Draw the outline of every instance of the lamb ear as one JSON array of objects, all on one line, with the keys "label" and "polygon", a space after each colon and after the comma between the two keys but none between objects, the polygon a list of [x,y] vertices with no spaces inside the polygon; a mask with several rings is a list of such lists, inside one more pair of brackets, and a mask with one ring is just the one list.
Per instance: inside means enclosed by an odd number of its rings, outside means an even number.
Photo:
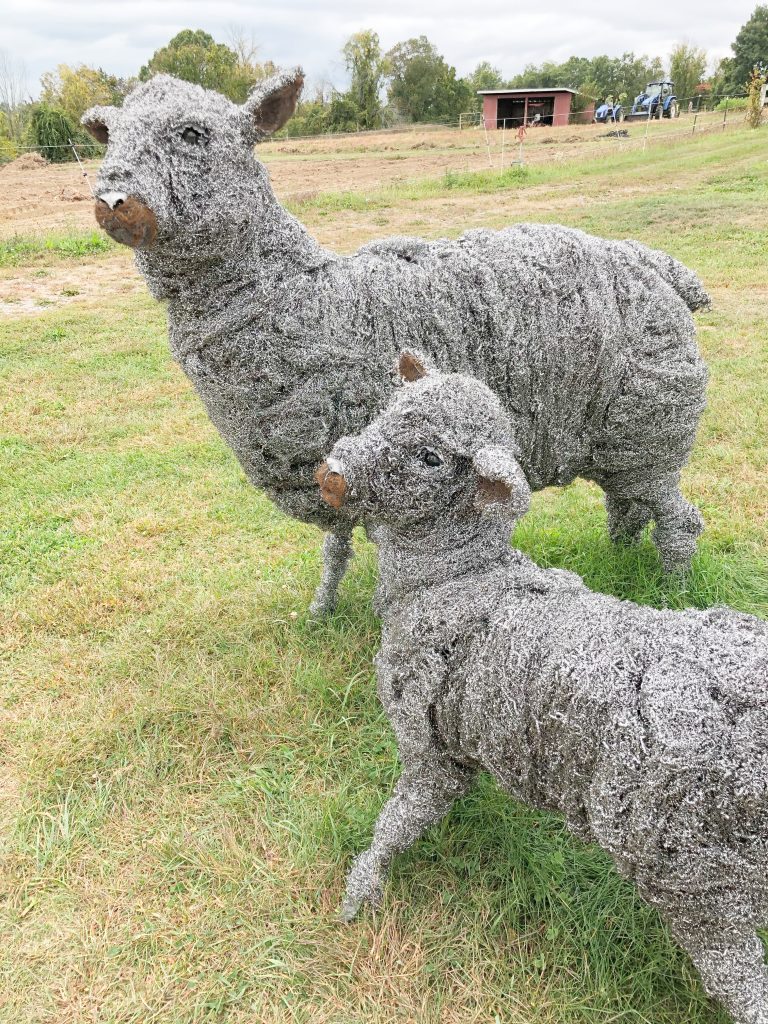
[{"label": "lamb ear", "polygon": [[516,457],[517,453],[513,446],[487,445],[477,451],[473,457],[473,466],[477,475],[477,490],[475,500],[475,507],[479,512],[492,507],[512,519],[517,519],[527,511],[530,503],[530,488]]},{"label": "lamb ear", "polygon": [[256,85],[242,108],[246,115],[251,128],[257,138],[264,138],[280,129],[294,113],[304,81],[304,74],[302,68],[295,68],[290,71],[276,74]]},{"label": "lamb ear", "polygon": [[423,378],[434,371],[434,368],[423,354],[415,350],[402,350],[398,358],[397,368],[397,372],[402,380],[409,383],[414,382]]},{"label": "lamb ear", "polygon": [[80,122],[93,137],[100,143],[106,145],[109,140],[109,123],[114,120],[117,114],[117,108],[110,106],[95,106],[86,111],[82,116]]}]

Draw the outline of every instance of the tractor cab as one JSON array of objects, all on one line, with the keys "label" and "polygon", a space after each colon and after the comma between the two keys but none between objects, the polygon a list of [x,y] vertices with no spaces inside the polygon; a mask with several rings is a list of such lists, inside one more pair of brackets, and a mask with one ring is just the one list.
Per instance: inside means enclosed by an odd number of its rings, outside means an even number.
[{"label": "tractor cab", "polygon": [[627,116],[631,118],[655,118],[659,119],[663,117],[672,118],[679,116],[679,108],[673,82],[668,80],[649,83],[644,92],[636,97],[631,111]]}]

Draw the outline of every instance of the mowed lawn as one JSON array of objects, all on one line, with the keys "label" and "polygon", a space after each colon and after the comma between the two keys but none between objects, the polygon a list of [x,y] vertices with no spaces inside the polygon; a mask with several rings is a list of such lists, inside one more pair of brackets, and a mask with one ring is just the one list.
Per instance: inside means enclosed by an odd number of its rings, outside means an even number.
[{"label": "mowed lawn", "polygon": [[[376,574],[374,552],[362,540],[337,613],[325,624],[309,621],[306,609],[319,573],[320,532],[286,518],[248,484],[168,353],[163,312],[144,292],[115,298],[110,290],[101,299],[0,325],[0,561],[0,745],[0,1022],[379,1024],[603,1024],[725,1024],[665,929],[598,851],[573,842],[558,819],[518,807],[487,780],[395,865],[383,909],[344,928],[334,922],[351,856],[367,845],[374,820],[398,773],[393,739],[376,699],[372,665],[378,627],[369,605]],[[768,618],[768,135],[743,131],[663,150],[494,180],[446,179],[367,197],[370,210],[342,197],[314,197],[299,213],[313,229],[350,215],[350,236],[387,234],[400,219],[420,219],[422,234],[458,234],[470,220],[496,226],[517,218],[556,220],[610,237],[632,236],[667,249],[701,273],[715,302],[698,317],[701,344],[711,369],[710,401],[684,489],[703,511],[708,525],[687,587],[663,581],[649,539],[636,549],[614,549],[607,540],[600,493],[584,483],[538,495],[516,541],[541,563],[576,568],[593,587],[660,606],[729,604]],[[66,246],[42,251],[16,244],[15,265],[42,268],[84,258]],[[89,254],[95,270],[120,256]]]}]

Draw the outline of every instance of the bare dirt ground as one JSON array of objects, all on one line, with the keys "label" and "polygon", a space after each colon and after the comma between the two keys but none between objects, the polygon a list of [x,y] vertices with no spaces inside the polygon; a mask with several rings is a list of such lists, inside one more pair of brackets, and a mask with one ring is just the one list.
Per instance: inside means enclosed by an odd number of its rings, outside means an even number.
[{"label": "bare dirt ground", "polygon": [[78,302],[103,299],[104,295],[122,296],[144,289],[144,283],[134,268],[130,252],[118,251],[106,258],[85,262],[65,262],[36,269],[23,267],[0,270],[0,316],[25,316]]}]

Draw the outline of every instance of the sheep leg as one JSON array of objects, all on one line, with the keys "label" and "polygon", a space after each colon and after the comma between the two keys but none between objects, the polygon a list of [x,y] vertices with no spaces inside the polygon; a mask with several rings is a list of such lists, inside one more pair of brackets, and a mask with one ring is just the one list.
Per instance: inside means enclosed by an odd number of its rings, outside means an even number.
[{"label": "sheep leg", "polygon": [[355,859],[347,880],[345,899],[339,917],[342,922],[351,922],[364,902],[377,907],[382,897],[384,880],[390,862],[394,855],[410,847],[429,827],[442,819],[448,813],[455,800],[467,793],[475,773],[464,766],[449,761],[431,762],[406,767],[397,783],[393,794],[382,810],[375,825],[373,841],[370,847]]},{"label": "sheep leg", "polygon": [[685,500],[679,490],[679,474],[675,474],[672,478],[668,478],[649,499],[654,518],[653,541],[659,552],[665,573],[683,573],[689,569],[691,560],[696,551],[697,539],[703,529],[703,520],[698,510],[691,504]]},{"label": "sheep leg", "polygon": [[652,518],[652,512],[650,508],[639,501],[632,499],[626,500],[606,492],[605,497],[605,502],[608,519],[608,529],[611,540],[616,543],[634,543],[638,541],[643,530]]},{"label": "sheep leg", "polygon": [[747,926],[724,931],[720,921],[692,922],[688,919],[668,918],[673,935],[689,955],[701,976],[704,988],[709,996],[719,1001],[732,1015],[734,1024],[768,1024],[768,972],[763,945],[756,933]]},{"label": "sheep leg", "polygon": [[353,553],[351,534],[347,532],[327,532],[323,544],[323,562],[321,580],[310,606],[310,613],[315,616],[322,617],[332,612],[337,604],[338,588],[344,576]]},{"label": "sheep leg", "polygon": [[622,474],[598,480],[606,493],[609,531],[613,540],[636,539],[648,521],[655,521],[652,536],[666,573],[681,573],[686,571],[695,552],[697,539],[703,528],[703,520],[698,510],[684,499],[679,489],[679,471],[649,480],[628,480]]}]

